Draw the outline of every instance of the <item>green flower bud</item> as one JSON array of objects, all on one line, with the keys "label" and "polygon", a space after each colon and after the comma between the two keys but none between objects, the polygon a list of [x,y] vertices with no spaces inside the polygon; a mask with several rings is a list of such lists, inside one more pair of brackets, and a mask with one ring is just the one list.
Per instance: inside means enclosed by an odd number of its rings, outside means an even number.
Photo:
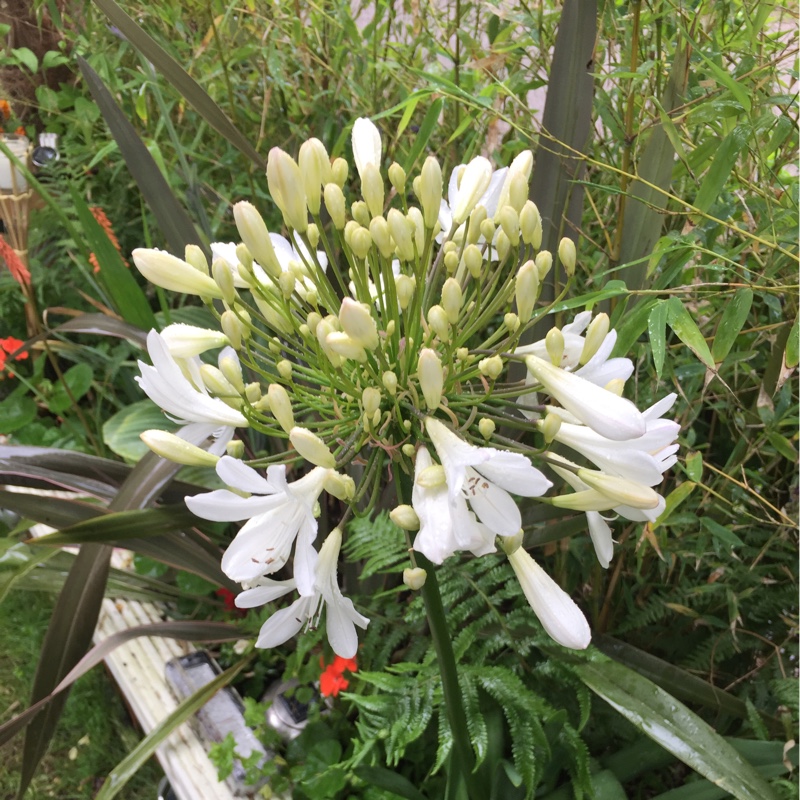
[{"label": "green flower bud", "polygon": [[289,155],[279,148],[273,147],[268,155],[267,172],[267,177],[270,194],[283,215],[286,225],[301,234],[306,232],[308,222],[308,213],[305,192],[303,185],[303,179],[297,164]]},{"label": "green flower bud", "polygon": [[382,376],[382,382],[384,387],[393,398],[395,395],[397,390],[398,380],[396,373],[392,371],[385,371]]},{"label": "green flower bud", "polygon": [[551,269],[553,261],[552,254],[548,250],[543,250],[538,252],[535,258],[534,262],[536,266],[540,282],[542,282]]},{"label": "green flower bud", "polygon": [[413,224],[412,231],[418,254],[422,254],[424,248],[425,238],[425,227],[422,212],[417,208],[412,206],[408,210],[408,218]]},{"label": "green flower bud", "polygon": [[296,284],[296,278],[292,271],[285,271],[287,272],[282,272],[278,280],[278,286],[284,298],[287,299],[291,298],[295,290]]},{"label": "green flower bud", "polygon": [[461,287],[458,281],[453,278],[448,278],[445,282],[442,289],[442,300],[441,304],[445,311],[449,322],[454,325],[457,323],[463,300]]},{"label": "green flower bud", "polygon": [[291,380],[293,369],[293,363],[287,359],[282,359],[276,364],[276,368],[280,376],[287,382]]},{"label": "green flower bud", "polygon": [[134,263],[141,274],[151,283],[167,290],[195,295],[206,298],[222,299],[222,291],[216,282],[209,276],[182,260],[163,251],[154,249],[137,248],[132,253]]},{"label": "green flower bud", "polygon": [[478,424],[479,431],[483,438],[488,441],[493,435],[496,429],[496,425],[493,420],[483,417]]},{"label": "green flower bud", "polygon": [[435,411],[441,402],[443,387],[443,370],[441,362],[436,352],[428,348],[423,348],[420,353],[418,361],[418,379],[428,410]]},{"label": "green flower bud", "polygon": [[354,220],[362,227],[368,228],[371,219],[370,208],[365,201],[355,201],[351,206],[351,213]]},{"label": "green flower bud", "polygon": [[326,208],[336,230],[342,230],[345,226],[345,199],[341,187],[336,183],[330,183],[325,185],[323,192],[323,196]]},{"label": "green flower bud", "polygon": [[219,456],[213,455],[199,447],[195,446],[171,433],[159,430],[149,430],[141,433],[140,438],[152,452],[174,463],[191,466],[214,467],[219,460]]},{"label": "green flower bud", "polygon": [[331,169],[331,176],[333,183],[342,189],[347,181],[349,167],[347,162],[344,158],[338,157],[332,162]]},{"label": "green flower bud", "polygon": [[340,474],[331,470],[325,477],[323,487],[326,492],[339,499],[345,501],[351,500],[355,494],[355,482],[350,476]]},{"label": "green flower bud", "polygon": [[476,244],[480,238],[481,232],[481,226],[488,216],[486,208],[482,205],[478,205],[473,211],[470,216],[466,237],[467,244]]},{"label": "green flower bud", "polygon": [[219,360],[219,369],[238,394],[244,394],[245,390],[242,371],[240,362],[238,358],[231,355],[223,355]]},{"label": "green flower bud", "polygon": [[503,362],[501,356],[495,355],[481,360],[478,365],[481,373],[492,380],[495,380],[499,377],[503,370]]},{"label": "green flower bud", "polygon": [[367,359],[366,350],[345,333],[335,331],[328,334],[326,338],[327,347],[336,354],[346,359],[354,360],[360,363],[364,363]]},{"label": "green flower bud", "polygon": [[508,200],[508,204],[513,207],[518,214],[528,199],[528,181],[525,175],[519,172],[512,175],[509,183]]},{"label": "green flower bud", "polygon": [[419,195],[423,210],[424,225],[428,229],[432,229],[437,222],[442,199],[443,185],[441,167],[437,159],[432,156],[428,156],[421,171],[420,178],[420,191]]},{"label": "green flower bud", "polygon": [[[401,450],[406,457],[410,458],[415,455],[415,446],[410,443],[405,443],[401,448]],[[410,421],[406,421],[409,422],[409,428],[410,430]]]},{"label": "green flower bud", "polygon": [[[361,188],[364,199],[372,216],[378,216],[383,214],[385,190],[383,180],[378,167],[375,164],[369,163],[364,166],[361,175]],[[369,223],[368,221],[364,223],[364,227],[368,227]]]},{"label": "green flower bud", "polygon": [[362,260],[366,259],[372,246],[372,238],[369,231],[365,228],[360,228],[353,232],[351,238],[351,247],[357,259]]},{"label": "green flower bud", "polygon": [[261,385],[257,382],[251,382],[245,387],[245,391],[244,393],[248,403],[254,405],[260,401],[262,397],[262,392]]},{"label": "green flower bud", "polygon": [[234,398],[239,399],[239,394],[237,390],[218,367],[203,363],[200,367],[200,375],[206,388],[214,395],[222,399],[226,402]]},{"label": "green flower bud", "polygon": [[556,366],[560,366],[563,358],[565,345],[563,334],[559,328],[552,328],[546,333],[545,342],[547,352],[552,364]]},{"label": "green flower bud", "polygon": [[293,427],[289,432],[289,438],[296,451],[305,459],[315,465],[329,469],[334,469],[336,461],[333,455],[322,439],[308,429],[301,427]]},{"label": "green flower bud", "polygon": [[448,320],[448,316],[444,309],[438,305],[434,305],[429,309],[427,317],[428,322],[431,328],[441,340],[447,342],[450,338],[450,324]]},{"label": "green flower bud", "polygon": [[312,249],[316,249],[320,238],[320,234],[318,226],[314,223],[309,223],[306,233],[310,245]]},{"label": "green flower bud", "polygon": [[406,174],[401,165],[395,162],[389,167],[388,173],[389,181],[399,195],[405,194]]},{"label": "green flower bud", "polygon": [[294,427],[294,419],[291,402],[288,394],[285,388],[279,384],[271,383],[268,389],[269,408],[280,426],[288,435]]},{"label": "green flower bud", "polygon": [[501,229],[496,236],[495,248],[499,261],[502,262],[507,258],[511,248],[511,242],[505,231]]},{"label": "green flower bud", "polygon": [[565,237],[560,240],[558,251],[559,258],[568,276],[574,275],[576,264],[576,250],[575,243],[570,239]]},{"label": "green flower bud", "polygon": [[585,335],[584,345],[578,362],[582,365],[586,364],[597,352],[608,334],[610,323],[608,314],[602,313],[595,316],[589,325]]},{"label": "green flower bud", "polygon": [[425,569],[418,567],[414,568],[406,568],[403,572],[403,582],[411,590],[416,591],[420,590],[424,585],[427,577],[427,573]]},{"label": "green flower bud", "polygon": [[476,280],[480,277],[483,266],[483,257],[480,248],[474,244],[470,244],[465,247],[463,255],[463,260],[471,276]]},{"label": "green flower bud", "polygon": [[190,244],[185,246],[185,262],[206,276],[209,275],[209,264],[203,251],[198,245]]}]

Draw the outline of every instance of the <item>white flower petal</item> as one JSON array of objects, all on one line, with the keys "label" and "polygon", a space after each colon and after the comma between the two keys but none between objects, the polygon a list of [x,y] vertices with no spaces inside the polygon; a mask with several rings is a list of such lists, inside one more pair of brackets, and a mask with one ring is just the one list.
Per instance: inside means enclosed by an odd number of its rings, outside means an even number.
[{"label": "white flower petal", "polygon": [[[240,460],[224,455],[217,464],[216,471],[221,480],[227,485],[240,491],[256,494],[268,495],[285,490],[286,486],[285,480],[277,483],[263,477],[254,469],[245,464]],[[270,468],[269,477],[283,476],[285,472],[285,465],[278,465]]]},{"label": "white flower petal", "polygon": [[256,643],[256,647],[266,649],[283,644],[298,633],[314,610],[313,602],[314,598],[301,597],[289,606],[274,613],[263,625]]},{"label": "white flower petal", "polygon": [[259,585],[239,593],[235,599],[235,605],[239,608],[251,608],[261,606],[273,601],[293,590],[296,582],[292,579],[281,581],[266,578],[262,578],[258,580]]},{"label": "white flower petal", "polygon": [[521,529],[521,514],[515,502],[507,492],[490,482],[485,480],[472,469],[468,469],[465,487],[465,494],[478,519],[494,533],[498,535],[508,536],[516,534]]},{"label": "white flower petal", "polygon": [[602,568],[607,569],[613,557],[614,548],[611,528],[599,512],[588,511],[586,514],[590,534],[594,547],[596,556]]},{"label": "white flower petal", "polygon": [[369,163],[380,169],[382,149],[380,133],[372,121],[366,118],[358,118],[354,124],[352,134],[352,146],[354,159],[359,176],[363,179],[364,170]]}]

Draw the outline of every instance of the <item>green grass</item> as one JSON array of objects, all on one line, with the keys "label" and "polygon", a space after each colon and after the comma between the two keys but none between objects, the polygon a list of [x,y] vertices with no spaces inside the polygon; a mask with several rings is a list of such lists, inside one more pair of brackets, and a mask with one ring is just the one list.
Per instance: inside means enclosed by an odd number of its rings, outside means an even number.
[{"label": "green grass", "polygon": [[[26,800],[53,798],[60,800],[81,800],[93,798],[108,773],[135,745],[141,735],[134,727],[113,682],[100,666],[78,680],[71,693],[51,746],[26,796]],[[8,597],[0,609],[0,722],[4,722],[27,705],[34,671],[42,640],[51,615],[53,598],[45,593],[18,592]],[[0,771],[0,800],[13,800],[16,795],[23,743],[23,737],[17,737],[4,749]],[[154,800],[162,772],[155,760],[140,771],[119,796],[124,800]]]}]

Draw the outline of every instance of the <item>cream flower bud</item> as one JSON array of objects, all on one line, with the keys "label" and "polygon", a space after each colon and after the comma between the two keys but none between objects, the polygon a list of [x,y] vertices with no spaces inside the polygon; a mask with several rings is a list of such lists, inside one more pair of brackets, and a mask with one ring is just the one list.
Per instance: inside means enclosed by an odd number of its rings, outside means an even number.
[{"label": "cream flower bud", "polygon": [[500,225],[512,246],[518,246],[520,238],[520,230],[519,215],[512,206],[506,205],[499,210],[494,219],[495,223]]},{"label": "cream flower bud", "polygon": [[293,371],[293,363],[287,359],[282,359],[276,364],[276,368],[280,376],[287,382],[291,380]]},{"label": "cream flower bud", "polygon": [[558,586],[524,549],[520,547],[510,554],[508,558],[526,597],[532,609],[549,635],[561,645],[574,649],[585,649],[590,644],[591,632],[583,613],[565,591]]},{"label": "cream flower bud", "polygon": [[485,417],[479,420],[478,427],[481,436],[488,441],[493,435],[496,429],[496,425],[494,421]]},{"label": "cream flower bud", "polygon": [[495,222],[490,218],[486,218],[480,225],[480,233],[487,242],[491,242],[494,238],[496,230]]},{"label": "cream flower bud", "polygon": [[348,247],[352,247],[351,242],[352,236],[355,231],[361,228],[360,223],[353,219],[347,221],[344,227],[343,238]]},{"label": "cream flower bud", "polygon": [[280,426],[286,433],[290,433],[294,426],[294,417],[290,398],[285,388],[279,384],[273,383],[269,386],[267,395],[269,403],[269,409],[277,421]]},{"label": "cream flower bud", "polygon": [[305,233],[308,223],[308,215],[305,192],[303,186],[303,182],[299,167],[291,156],[279,148],[273,147],[268,155],[267,174],[268,184],[271,196],[281,211],[287,226],[295,230],[300,234]]},{"label": "cream flower bud", "polygon": [[459,264],[459,257],[456,251],[450,251],[445,254],[443,261],[446,271],[449,275],[453,275],[456,271]]},{"label": "cream flower bud", "polygon": [[303,181],[308,209],[312,215],[318,216],[320,208],[320,198],[322,187],[331,182],[332,178],[329,156],[322,142],[314,137],[301,144],[298,155],[299,168]]},{"label": "cream flower bud", "polygon": [[546,350],[552,364],[560,366],[564,355],[565,341],[562,331],[558,328],[551,328],[546,335],[545,340]]},{"label": "cream flower bud", "polygon": [[331,470],[326,475],[324,479],[323,487],[326,492],[339,499],[345,501],[353,499],[355,492],[355,482],[349,475],[343,475]]},{"label": "cream flower bud", "polygon": [[399,505],[390,511],[389,516],[393,523],[404,530],[413,531],[418,530],[420,525],[420,520],[412,506],[408,505]]},{"label": "cream flower bud", "polygon": [[264,269],[271,278],[276,278],[281,274],[282,270],[270,238],[269,232],[263,219],[257,210],[250,202],[240,201],[234,205],[233,210],[235,223],[242,241],[254,258]]},{"label": "cream flower bud", "polygon": [[503,370],[503,363],[502,358],[498,355],[494,355],[480,360],[478,365],[481,373],[492,380],[495,380],[499,377]]},{"label": "cream flower bud", "polygon": [[423,165],[420,176],[421,180],[420,194],[419,195],[423,210],[424,223],[427,229],[432,229],[437,222],[442,199],[443,185],[441,168],[437,159],[429,155]]},{"label": "cream flower bud", "polygon": [[467,244],[476,244],[480,238],[481,232],[480,228],[482,224],[487,218],[487,209],[482,205],[477,205],[470,215],[469,220],[466,237]]},{"label": "cream flower bud", "polygon": [[188,244],[185,248],[185,262],[205,275],[209,275],[209,265],[206,257],[203,251],[198,245],[192,244]]},{"label": "cream flower bud", "polygon": [[519,316],[515,313],[511,312],[507,312],[504,316],[504,324],[507,329],[512,333],[516,332],[520,326],[520,320]]},{"label": "cream flower bud", "polygon": [[[536,234],[538,228],[539,233],[539,245],[541,241],[541,217],[537,206],[532,201],[527,200],[520,211],[520,228],[522,239],[525,244],[533,244]],[[534,245],[535,249],[538,249],[538,245]]]},{"label": "cream flower bud", "polygon": [[349,166],[347,162],[344,158],[338,157],[331,163],[331,174],[332,182],[340,188],[343,188],[348,179]]},{"label": "cream flower bud", "polygon": [[365,348],[354,340],[344,332],[334,332],[328,334],[326,338],[326,342],[329,349],[334,353],[346,359],[351,359],[363,364],[367,359],[367,354]]},{"label": "cream flower bud", "polygon": [[192,444],[169,432],[158,430],[148,430],[140,433],[140,438],[152,452],[174,463],[191,466],[214,467],[219,460],[219,456],[211,454],[205,450]]},{"label": "cream flower bud", "polygon": [[340,367],[344,359],[330,347],[327,340],[330,335],[336,331],[333,320],[335,320],[338,326],[338,320],[334,317],[329,317],[319,321],[315,328],[315,335],[323,351],[333,366]]},{"label": "cream flower bud", "polygon": [[450,325],[447,314],[443,308],[438,305],[433,305],[428,312],[427,319],[430,326],[439,338],[443,341],[449,341],[450,337]]},{"label": "cream flower bud", "polygon": [[465,362],[470,358],[469,349],[465,347],[461,347],[456,350],[456,359],[460,361]]},{"label": "cream flower bud", "polygon": [[555,439],[560,429],[563,420],[557,413],[548,412],[539,424],[539,428],[542,433],[546,443],[549,444]]},{"label": "cream flower bud", "polygon": [[551,252],[543,249],[542,251],[538,252],[535,258],[534,262],[536,265],[540,282],[542,282],[552,267],[553,260]]},{"label": "cream flower bud", "polygon": [[[361,174],[361,185],[362,195],[372,216],[380,216],[383,212],[385,190],[382,176],[377,165],[373,164],[367,164]],[[368,221],[365,226],[369,224]]]},{"label": "cream flower bud", "polygon": [[417,175],[412,182],[412,189],[414,194],[418,199],[421,195],[421,176]]},{"label": "cream flower bud", "polygon": [[427,578],[427,573],[425,569],[418,567],[414,568],[405,568],[403,572],[403,581],[406,586],[413,591],[419,591],[424,585]]},{"label": "cream flower bud", "polygon": [[245,390],[241,365],[239,358],[232,354],[230,350],[224,351],[219,360],[219,369],[225,377],[234,388],[237,393],[244,394]]},{"label": "cream flower bud", "polygon": [[568,276],[574,275],[576,264],[576,250],[575,243],[570,239],[564,236],[559,243],[558,252],[559,258]]},{"label": "cream flower bud", "polygon": [[202,364],[199,371],[204,384],[212,394],[226,401],[240,397],[236,388],[225,376],[219,368],[209,364]]},{"label": "cream flower bud", "polygon": [[342,230],[345,226],[345,199],[341,187],[336,183],[330,183],[325,185],[323,192],[325,206],[330,216],[334,226],[338,230]]},{"label": "cream flower bud", "polygon": [[419,474],[415,476],[415,482],[425,489],[432,489],[446,485],[446,473],[442,465],[434,464],[422,470]]},{"label": "cream flower bud", "polygon": [[480,248],[474,244],[468,244],[464,250],[463,256],[463,260],[471,276],[476,279],[480,277],[483,265],[483,257]]},{"label": "cream flower bud", "polygon": [[401,261],[414,261],[414,229],[407,218],[397,209],[391,208],[388,213],[387,221],[392,237],[395,241],[397,254]]},{"label": "cream flower bud", "polygon": [[[410,458],[414,456],[415,452],[415,446],[410,443],[406,443],[401,447],[401,451],[402,451],[404,455]],[[406,421],[409,422],[409,428],[410,426],[410,421]]]},{"label": "cream flower bud", "polygon": [[283,310],[278,308],[258,293],[253,292],[253,295],[256,305],[270,328],[279,333],[286,334],[293,332],[294,329],[291,320],[287,318]]},{"label": "cream flower bud", "polygon": [[384,387],[393,398],[396,395],[398,380],[396,373],[392,371],[385,371],[382,375],[382,383]]},{"label": "cream flower bud", "polygon": [[[316,249],[320,238],[320,234],[318,226],[314,223],[309,223],[306,234],[308,238],[310,245],[312,249]],[[319,208],[316,213],[319,214]]]},{"label": "cream flower bud", "polygon": [[306,428],[294,426],[289,432],[289,439],[295,449],[301,456],[314,465],[328,469],[334,469],[336,461],[333,455],[321,438]]},{"label": "cream flower bud", "polygon": [[539,280],[538,271],[534,262],[529,259],[519,270],[516,278],[515,289],[515,296],[517,312],[521,321],[526,324],[531,318],[539,292]]},{"label": "cream flower bud", "polygon": [[610,475],[597,470],[579,469],[576,474],[587,486],[607,496],[613,501],[615,506],[620,505],[628,506],[632,508],[647,509],[655,508],[659,505],[660,497],[652,488],[621,477]]},{"label": "cream flower bud", "polygon": [[357,259],[362,260],[366,259],[372,246],[372,238],[369,231],[365,228],[360,228],[352,234],[350,245]]},{"label": "cream flower bud", "polygon": [[406,179],[406,173],[402,166],[399,163],[395,162],[389,167],[388,173],[389,181],[396,191],[397,193],[402,195],[405,191]]},{"label": "cream flower bud", "polygon": [[362,407],[367,414],[372,415],[379,409],[381,401],[381,393],[376,387],[366,387],[362,393]]},{"label": "cream flower bud", "polygon": [[508,200],[508,204],[512,207],[519,213],[528,199],[528,182],[527,177],[523,174],[518,172],[512,175],[509,183]]},{"label": "cream flower bud", "polygon": [[323,320],[321,316],[317,311],[312,311],[307,315],[306,322],[310,332],[313,334],[316,334],[317,325]]},{"label": "cream flower bud", "polygon": [[422,212],[416,207],[413,206],[408,209],[407,219],[413,224],[412,232],[418,253],[420,254],[423,252],[425,240],[425,227]]},{"label": "cream flower bud", "polygon": [[496,236],[495,247],[497,255],[499,261],[502,262],[507,258],[511,248],[511,242],[505,231],[501,229]]},{"label": "cream flower bud", "polygon": [[236,245],[235,251],[236,257],[239,262],[239,266],[243,268],[248,273],[252,274],[253,268],[253,262],[254,260],[252,254],[244,243],[240,243]]},{"label": "cream flower bud", "polygon": [[132,253],[134,264],[142,275],[151,283],[167,290],[210,298],[222,299],[222,290],[212,278],[184,261],[166,252],[154,249],[136,248]]},{"label": "cream flower bud", "polygon": [[252,382],[246,385],[244,393],[248,403],[253,404],[257,403],[262,398],[262,388],[260,383],[256,382]]},{"label": "cream flower bud", "polygon": [[401,310],[405,310],[408,306],[415,292],[416,286],[416,282],[414,276],[400,275],[395,277],[395,285],[398,302]]},{"label": "cream flower bud", "polygon": [[382,149],[380,133],[374,123],[366,118],[358,118],[353,125],[352,136],[352,145],[354,160],[360,177],[363,183],[365,169],[368,165],[372,165],[379,169],[381,165]]},{"label": "cream flower bud", "polygon": [[433,349],[423,348],[420,353],[418,361],[418,379],[428,410],[435,411],[441,402],[443,387],[443,368],[438,355]]},{"label": "cream flower bud", "polygon": [[230,268],[227,263],[221,259],[216,259],[212,265],[212,277],[218,286],[222,295],[222,298],[226,304],[232,305],[237,297],[236,290],[234,286],[233,275]]},{"label": "cream flower bud", "polygon": [[290,271],[282,272],[278,280],[278,286],[284,298],[288,300],[294,293],[296,286],[296,278],[294,273]]},{"label": "cream flower bud", "polygon": [[382,257],[387,259],[391,258],[395,248],[386,219],[381,216],[374,216],[370,222],[369,231],[372,240],[376,245]]},{"label": "cream flower bud", "polygon": [[453,278],[448,278],[445,282],[442,289],[442,300],[441,304],[445,311],[448,319],[451,324],[455,325],[458,320],[459,314],[463,301],[462,291],[459,282]]},{"label": "cream flower bud", "polygon": [[600,313],[593,318],[586,331],[584,345],[579,358],[579,364],[584,365],[595,355],[606,338],[610,325],[610,321],[607,313]]},{"label": "cream flower bud", "polygon": [[206,329],[182,323],[174,323],[163,329],[161,335],[169,350],[171,355],[177,358],[190,358],[211,349],[222,347],[229,344],[229,337],[223,332],[210,329]]},{"label": "cream flower bud", "polygon": [[354,342],[368,350],[373,350],[378,347],[379,339],[376,323],[367,305],[356,301],[350,298],[345,298],[342,302],[339,313],[339,319],[342,329]]},{"label": "cream flower bud", "polygon": [[478,156],[467,165],[462,175],[459,183],[457,200],[452,210],[453,224],[458,225],[464,222],[475,207],[489,185],[493,171],[491,164],[486,158]]},{"label": "cream flower bud", "polygon": [[351,206],[351,213],[354,220],[362,227],[368,227],[371,220],[371,216],[369,208],[366,202],[362,201],[355,201]]},{"label": "cream flower bud", "polygon": [[245,448],[243,440],[231,440],[226,445],[226,454],[232,458],[243,459],[245,454]]}]

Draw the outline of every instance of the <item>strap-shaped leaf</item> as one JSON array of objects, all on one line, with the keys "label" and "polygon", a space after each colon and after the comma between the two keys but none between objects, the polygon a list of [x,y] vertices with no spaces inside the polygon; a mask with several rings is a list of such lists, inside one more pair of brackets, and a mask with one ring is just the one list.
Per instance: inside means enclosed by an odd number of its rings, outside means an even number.
[{"label": "strap-shaped leaf", "polygon": [[164,235],[171,251],[179,255],[183,255],[186,244],[204,245],[186,211],[175,197],[169,185],[133,127],[97,74],[84,59],[78,56],[78,63],[91,93],[98,105],[127,165],[156,221]]},{"label": "strap-shaped leaf", "polygon": [[607,702],[641,731],[713,783],[723,788],[739,800],[778,800],[771,787],[749,762],[740,756],[738,752],[704,721],[671,695],[643,676],[619,663],[604,658],[576,666],[575,671],[588,687]]},{"label": "strap-shaped leaf", "polygon": [[95,0],[95,4],[104,12],[110,21],[125,37],[168,81],[206,121],[213,128],[261,169],[266,169],[266,163],[246,138],[200,85],[151,37],[113,0]]}]

